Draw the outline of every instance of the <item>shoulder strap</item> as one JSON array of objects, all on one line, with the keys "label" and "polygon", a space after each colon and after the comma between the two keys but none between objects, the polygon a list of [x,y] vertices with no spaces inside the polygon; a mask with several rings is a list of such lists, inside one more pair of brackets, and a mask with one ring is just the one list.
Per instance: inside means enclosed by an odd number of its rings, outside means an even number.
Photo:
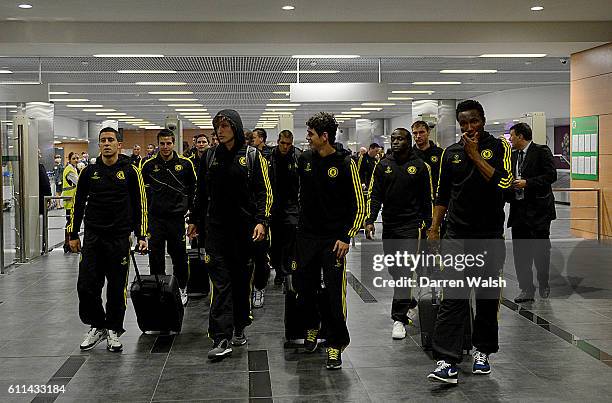
[{"label": "shoulder strap", "polygon": [[215,154],[216,150],[216,147],[213,148],[208,150],[205,156],[206,167],[209,169],[210,169],[214,161]]},{"label": "shoulder strap", "polygon": [[247,166],[247,175],[249,180],[251,179],[252,173],[254,169],[255,161],[256,159],[257,149],[248,145],[247,146],[246,152]]}]

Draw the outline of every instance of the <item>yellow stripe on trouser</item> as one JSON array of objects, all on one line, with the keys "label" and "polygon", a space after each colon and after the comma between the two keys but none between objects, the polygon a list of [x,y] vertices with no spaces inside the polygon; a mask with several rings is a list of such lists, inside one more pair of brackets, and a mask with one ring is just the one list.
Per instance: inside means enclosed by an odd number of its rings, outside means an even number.
[{"label": "yellow stripe on trouser", "polygon": [[346,295],[346,282],[347,284],[346,277],[346,257],[344,257],[343,260],[343,269],[342,290],[342,304],[344,320],[346,321],[347,317]]},{"label": "yellow stripe on trouser", "polygon": [[127,308],[127,291],[129,280],[129,275],[130,261],[129,257],[130,253],[130,247],[128,244],[128,253],[127,264],[126,277],[124,289],[124,308]]}]

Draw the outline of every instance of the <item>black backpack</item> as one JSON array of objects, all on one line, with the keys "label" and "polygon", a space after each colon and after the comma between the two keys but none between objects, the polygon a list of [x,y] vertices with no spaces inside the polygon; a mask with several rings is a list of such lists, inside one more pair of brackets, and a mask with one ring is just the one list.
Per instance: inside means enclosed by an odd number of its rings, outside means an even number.
[{"label": "black backpack", "polygon": [[[248,145],[245,154],[247,162],[247,178],[250,182],[252,175],[254,168],[255,161],[256,159],[257,149]],[[210,169],[215,160],[216,146],[211,151],[207,152],[205,157],[206,163],[207,171],[210,171]]]}]

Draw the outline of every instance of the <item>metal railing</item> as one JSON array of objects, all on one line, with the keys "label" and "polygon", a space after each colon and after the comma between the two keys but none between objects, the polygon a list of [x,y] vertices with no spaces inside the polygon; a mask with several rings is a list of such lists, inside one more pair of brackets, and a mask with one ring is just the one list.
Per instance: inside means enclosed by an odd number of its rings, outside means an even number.
[{"label": "metal railing", "polygon": [[[42,254],[48,254],[49,250],[49,246],[48,242],[49,238],[49,222],[48,224],[50,200],[63,200],[65,201],[73,199],[69,196],[44,196],[43,224],[42,231]],[[59,227],[57,228],[51,228],[54,229],[64,229],[64,227]],[[50,216],[53,217],[61,217],[59,216]],[[64,218],[64,215],[60,216]]]},{"label": "metal railing", "polygon": [[589,205],[585,206],[571,206],[571,209],[596,209],[596,214],[595,218],[579,218],[575,217],[561,218],[557,218],[557,220],[572,221],[570,220],[591,221],[596,221],[596,228],[597,240],[600,240],[601,236],[601,189],[597,188],[552,188],[552,192],[596,192],[596,205],[594,206]]}]

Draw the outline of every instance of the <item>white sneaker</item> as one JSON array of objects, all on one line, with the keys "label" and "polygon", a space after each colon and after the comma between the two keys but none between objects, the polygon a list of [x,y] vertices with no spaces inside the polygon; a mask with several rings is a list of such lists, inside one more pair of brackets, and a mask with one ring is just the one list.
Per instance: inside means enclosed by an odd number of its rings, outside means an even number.
[{"label": "white sneaker", "polygon": [[397,321],[395,321],[393,325],[392,338],[397,340],[404,339],[406,336],[406,330],[403,322]]},{"label": "white sneaker", "polygon": [[107,342],[107,350],[114,352],[121,352],[123,347],[122,344],[119,340],[119,335],[116,331],[110,330],[108,331]]},{"label": "white sneaker", "polygon": [[186,287],[181,289],[178,290],[180,290],[180,294],[181,300],[183,306],[186,306],[188,302],[188,296]]},{"label": "white sneaker", "polygon": [[100,329],[92,327],[85,336],[84,340],[80,345],[80,350],[85,351],[92,349],[99,343],[107,337],[106,329]]},{"label": "white sneaker", "polygon": [[261,290],[254,289],[256,290],[253,291],[252,304],[253,308],[259,308],[263,307],[264,303],[264,297],[265,289]]}]

